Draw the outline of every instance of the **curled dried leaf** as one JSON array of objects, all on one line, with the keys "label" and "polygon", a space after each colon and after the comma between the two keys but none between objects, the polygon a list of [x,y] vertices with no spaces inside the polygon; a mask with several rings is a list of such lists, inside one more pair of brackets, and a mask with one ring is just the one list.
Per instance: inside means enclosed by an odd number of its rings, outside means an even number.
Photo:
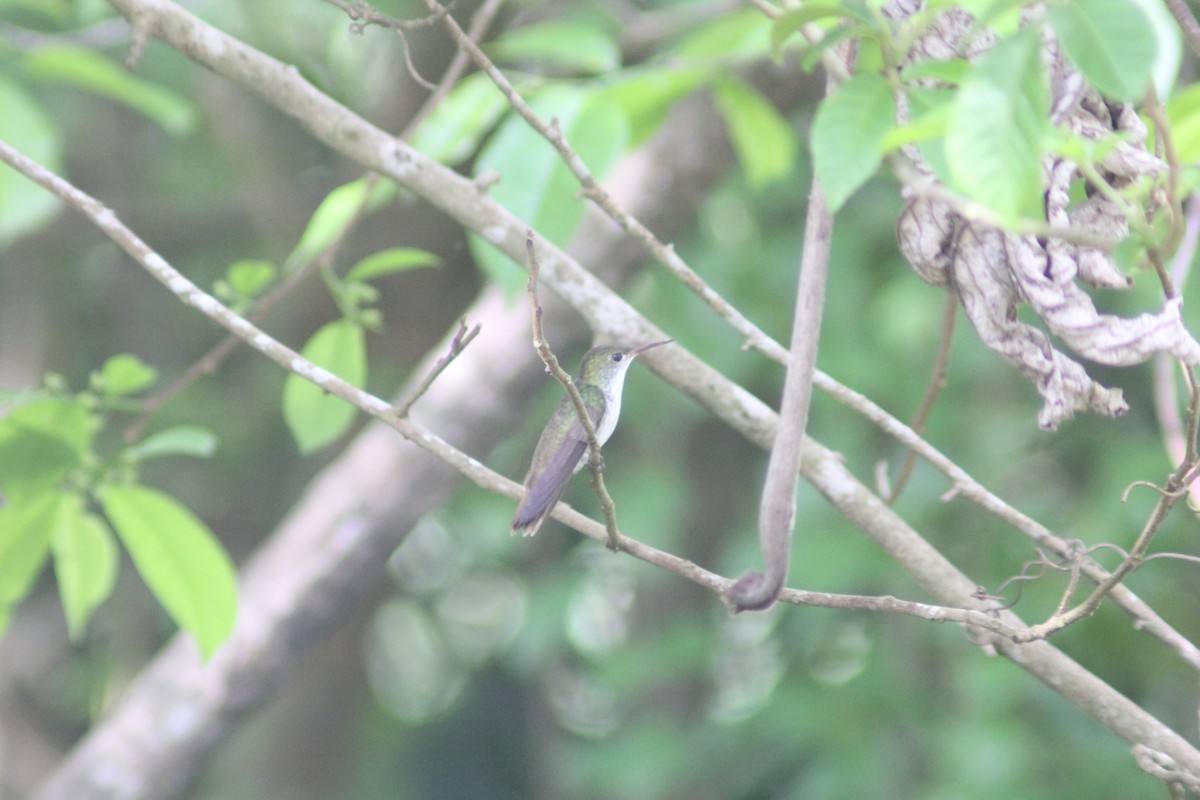
[{"label": "curled dried leaf", "polygon": [[[1095,286],[1122,289],[1132,285],[1106,250],[1056,239],[1046,241],[967,219],[917,182],[937,180],[914,147],[904,149],[916,176],[902,189],[907,202],[897,222],[898,247],[923,281],[955,291],[981,341],[1028,376],[1044,399],[1038,425],[1051,430],[1080,410],[1115,416],[1129,410],[1119,389],[1107,388],[1091,378],[1082,365],[1055,348],[1047,331],[1085,359],[1108,365],[1128,367],[1163,352],[1192,365],[1200,364],[1200,345],[1182,324],[1179,299],[1168,299],[1160,311],[1127,318],[1100,313],[1076,280]],[[1105,148],[1097,168],[1106,182],[1115,189],[1161,174],[1166,166],[1145,147],[1146,129],[1131,107],[1106,101],[1063,59],[1052,37],[1047,37],[1046,52],[1050,73],[1052,120],[1075,135]],[[1082,170],[1068,158],[1047,156],[1043,164],[1046,220],[1053,225],[1072,228],[1116,243],[1129,235],[1128,221],[1119,201],[1087,183],[1088,198],[1071,206],[1071,183],[1085,176]],[[970,28],[959,9],[942,15],[913,50],[914,61],[978,48],[961,46]],[[1032,309],[1046,330],[1017,320],[1016,308],[1023,303]],[[906,0],[897,0],[886,7],[897,18],[912,13]]]}]

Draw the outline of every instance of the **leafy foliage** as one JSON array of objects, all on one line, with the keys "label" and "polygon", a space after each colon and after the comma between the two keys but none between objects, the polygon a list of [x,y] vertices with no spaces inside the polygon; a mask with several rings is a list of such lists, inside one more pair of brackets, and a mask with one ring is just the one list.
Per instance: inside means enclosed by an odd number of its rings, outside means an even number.
[{"label": "leafy foliage", "polygon": [[[209,529],[173,498],[135,483],[136,468],[146,459],[170,455],[209,456],[216,444],[212,433],[197,426],[183,426],[159,432],[107,459],[97,453],[97,436],[105,426],[111,409],[124,407],[130,397],[155,383],[155,371],[132,354],[119,354],[107,360],[90,378],[91,390],[76,395],[34,396],[16,404],[0,421],[0,487],[5,503],[0,509],[0,630],[6,625],[12,610],[31,590],[47,561],[52,559],[71,639],[81,640],[95,611],[111,596],[118,574],[118,555],[110,522],[128,549],[140,574],[177,623],[195,636],[205,656],[211,655],[231,631],[237,600],[233,565]],[[89,510],[89,499],[98,498],[108,521]]]},{"label": "leafy foliage", "polygon": [[[225,749],[198,793],[306,796],[669,797],[864,797],[1003,797],[1142,796],[1159,789],[1130,765],[1126,746],[1053,700],[1011,667],[963,646],[959,630],[899,619],[795,608],[728,619],[712,598],[669,576],[575,540],[553,525],[532,545],[503,536],[512,504],[467,487],[427,517],[387,562],[398,591],[371,613],[359,646],[327,648],[313,669],[322,691],[293,696],[299,710],[320,694],[344,714],[304,733],[323,754],[321,780]],[[682,100],[699,98],[720,112],[738,165],[705,191],[695,222],[670,241],[715,290],[780,340],[789,328],[806,168],[812,166],[838,216],[821,349],[822,367],[901,417],[918,405],[936,342],[941,293],[915,281],[895,252],[896,183],[876,177],[917,154],[952,197],[1017,228],[1043,218],[1044,161],[1061,155],[1098,170],[1127,134],[1087,142],[1051,125],[1041,39],[1052,34],[1084,77],[1112,100],[1140,100],[1162,37],[1130,0],[1058,0],[1033,22],[1013,3],[967,2],[992,48],[937,60],[907,60],[944,1],[905,21],[883,15],[878,4],[849,0],[789,7],[774,22],[752,7],[697,21],[705,5],[664,7],[648,38],[630,45],[627,26],[595,7],[553,3],[484,41],[542,120],[552,121],[599,181],[657,132]],[[141,394],[184,371],[217,333],[124,275],[105,246],[65,225],[42,237],[59,207],[48,195],[0,167],[0,245],[23,238],[38,267],[0,258],[0,325],[27,291],[57,335],[44,338],[47,363],[71,376],[0,397],[0,628],[52,567],[79,673],[95,674],[97,698],[145,657],[96,644],[137,623],[121,590],[119,545],[169,616],[210,656],[232,630],[237,599],[234,566],[203,518],[248,549],[288,511],[315,468],[305,456],[338,443],[354,424],[355,409],[291,373],[279,395],[278,368],[236,357],[154,411],[148,436],[113,422],[148,409]],[[136,74],[88,45],[39,46],[49,39],[78,42],[109,13],[101,3],[0,3],[0,40],[24,57],[0,68],[0,137],[61,173],[64,161],[169,256],[240,315],[260,314],[263,299],[314,269],[326,290],[292,296],[262,324],[285,341],[304,341],[303,357],[359,387],[390,389],[483,281],[517,292],[525,278],[479,234],[443,233],[439,217],[386,180],[358,178],[280,115],[189,82],[195,67],[153,45]],[[1141,372],[1123,373],[1133,412],[1120,424],[1082,418],[1052,439],[1030,429],[1035,397],[962,330],[927,437],[1000,494],[1063,534],[1093,545],[1138,530],[1149,501],[1122,488],[1166,469]],[[763,459],[646,373],[634,371],[605,475],[633,534],[728,575],[755,563],[753,492]],[[556,244],[571,243],[587,205],[561,157],[521,119],[484,74],[468,74],[415,131],[415,147],[476,177],[478,186]],[[409,106],[400,50],[385,69],[366,55],[400,43],[389,31],[355,30],[275,1],[211,6],[205,17],[285,59],[330,92],[346,79]],[[947,492],[944,477],[920,464],[896,509],[990,590],[1024,568],[1031,547]],[[911,580],[804,486],[794,583],[811,589],[922,598]],[[776,397],[780,370],[755,356],[683,287],[654,271],[624,288],[635,305],[706,361],[761,397]],[[1070,632],[1073,656],[1098,665],[1137,702],[1188,695],[1192,682],[1107,609]],[[894,474],[902,449],[821,395],[808,426],[862,476]],[[1193,637],[1191,573],[1144,569],[1137,589]],[[550,396],[528,397],[496,450],[471,455],[517,476]],[[1200,134],[1194,86],[1169,98],[1169,130],[1192,186]],[[854,42],[858,65],[828,96],[794,72]],[[1027,584],[1017,610],[1033,619],[1059,602],[1058,574]],[[245,734],[246,751],[296,752],[282,727],[269,720]],[[1111,188],[1135,209],[1164,196],[1165,180]],[[221,469],[177,470],[174,456],[213,457],[220,441]],[[1162,535],[1186,549],[1193,520],[1174,517]],[[1150,293],[1109,299],[1114,313],[1137,314]],[[424,32],[407,31],[417,71],[428,69]],[[1130,263],[1169,236],[1147,225]],[[9,38],[33,17],[38,48]],[[587,511],[595,503],[580,481],[570,502]],[[115,352],[133,342],[153,365]],[[1072,209],[1098,188],[1080,179]],[[77,702],[75,725],[88,725],[88,703]],[[401,3],[377,2],[382,13],[409,13]],[[260,148],[230,147],[258,135]]]},{"label": "leafy foliage", "polygon": [[[283,393],[283,414],[302,453],[312,452],[330,443],[344,434],[354,419],[355,411],[341,399],[327,394],[319,387],[295,374],[288,374]],[[301,350],[301,355],[310,362],[339,376],[356,387],[365,385],[367,369],[364,332],[360,326],[345,320],[325,324],[312,336]]]}]

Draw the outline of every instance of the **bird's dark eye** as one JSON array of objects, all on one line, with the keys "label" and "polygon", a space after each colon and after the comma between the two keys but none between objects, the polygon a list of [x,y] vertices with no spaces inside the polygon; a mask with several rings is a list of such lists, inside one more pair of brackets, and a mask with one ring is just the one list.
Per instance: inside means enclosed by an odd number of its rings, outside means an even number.
[{"label": "bird's dark eye", "polygon": [[619,362],[623,360],[624,354],[620,352],[612,353],[611,359],[615,362]]}]

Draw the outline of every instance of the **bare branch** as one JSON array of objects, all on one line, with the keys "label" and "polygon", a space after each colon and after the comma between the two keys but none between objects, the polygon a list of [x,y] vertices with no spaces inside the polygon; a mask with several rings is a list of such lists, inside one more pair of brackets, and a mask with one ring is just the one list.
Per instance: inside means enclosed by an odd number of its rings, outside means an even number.
[{"label": "bare branch", "polygon": [[[955,321],[957,314],[957,298],[951,293],[947,293],[944,303],[938,347],[934,359],[934,365],[927,388],[910,425],[915,434],[921,435],[939,394],[946,384]],[[906,452],[904,460],[894,483],[887,491],[882,493],[890,504],[894,504],[910,479],[914,469],[917,455],[911,448]]]},{"label": "bare branch", "polygon": [[403,399],[394,406],[397,416],[402,418],[407,416],[413,405],[425,394],[435,381],[450,364],[453,360],[457,358],[480,332],[481,328],[478,324],[468,330],[465,319],[460,319],[457,330],[451,339],[447,353],[437,359],[433,367],[426,375],[419,384],[412,389]]}]

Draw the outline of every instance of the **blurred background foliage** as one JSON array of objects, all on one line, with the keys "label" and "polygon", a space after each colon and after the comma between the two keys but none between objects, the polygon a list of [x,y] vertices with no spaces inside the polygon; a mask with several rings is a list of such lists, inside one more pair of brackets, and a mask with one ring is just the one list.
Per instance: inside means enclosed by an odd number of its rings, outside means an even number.
[{"label": "blurred background foliage", "polygon": [[[196,798],[977,798],[1137,797],[1162,790],[1134,767],[1125,745],[1004,659],[988,658],[956,628],[909,619],[790,607],[731,618],[715,597],[674,576],[608,552],[552,522],[533,541],[508,537],[512,504],[465,484],[447,506],[424,520],[388,562],[390,579],[352,619],[305,658],[289,687],[220,748],[191,795]],[[168,49],[151,45],[135,74],[123,73],[127,28],[100,0],[0,0],[0,134],[101,199],[193,281],[209,287],[238,259],[284,262],[327,192],[359,175],[287,119]],[[960,319],[946,388],[929,423],[928,438],[985,485],[1065,538],[1129,545],[1155,500],[1147,489],[1121,493],[1133,480],[1161,480],[1169,468],[1153,418],[1149,365],[1096,374],[1125,390],[1133,411],[1117,421],[1083,415],[1053,435],[1037,430],[1038,397],[1026,380],[986,350]],[[78,216],[58,213],[39,191],[6,175],[0,229],[0,390],[35,388],[50,371],[78,389],[108,356],[132,351],[169,381],[220,339],[220,331],[179,304]],[[758,563],[754,515],[766,457],[640,368],[627,385],[622,426],[606,450],[607,481],[629,534],[730,576]],[[16,797],[47,772],[173,631],[171,623],[125,563],[116,592],[72,647],[49,572],[17,613],[0,651],[0,797]],[[176,496],[208,523],[239,562],[259,545],[339,447],[301,458],[279,411],[284,375],[245,349],[160,411],[151,428],[201,424],[221,442],[211,460],[170,459],[146,465],[142,480]],[[819,367],[904,419],[916,410],[932,367],[944,294],[919,282],[895,251],[897,185],[886,177],[867,184],[838,215]],[[776,339],[787,341],[811,163],[798,145],[784,175],[766,183],[736,165],[709,193],[676,248],[707,281]],[[209,22],[296,66],[322,89],[383,127],[398,131],[425,95],[406,72],[398,39],[377,29],[353,36],[344,13],[318,0],[209,0],[186,5]],[[368,338],[369,390],[388,397],[487,281],[463,232],[424,204],[403,195],[363,221],[339,259],[346,264],[391,246],[419,247],[439,255],[440,265],[378,280],[384,327]],[[1053,642],[1194,742],[1196,735],[1195,676],[1108,606]],[[1035,556],[1030,542],[963,500],[943,501],[947,480],[921,463],[897,509],[983,588],[993,590]],[[816,590],[927,599],[887,556],[803,485],[790,584]],[[625,287],[630,302],[695,353],[774,406],[782,382],[777,366],[741,349],[739,339],[663,271],[650,267]],[[730,3],[679,3],[697,22],[648,45],[621,40],[622,4],[511,3],[495,29],[551,19],[595,30],[628,66],[675,46],[704,19],[730,13]],[[818,394],[809,429],[869,484],[880,459],[894,476],[903,449],[854,414]],[[1193,641],[1200,637],[1195,565],[1157,560],[1134,575],[1128,584]],[[310,281],[266,320],[272,334],[296,346],[339,312],[320,281]],[[517,479],[558,392],[548,379],[494,452],[471,454]],[[747,67],[801,88],[784,102],[796,141],[803,144],[820,85],[756,53]],[[1053,610],[1066,577],[1051,575],[1024,586],[1016,612],[1035,622]],[[453,53],[440,33],[407,34],[420,72],[435,80]],[[1177,511],[1156,540],[1162,550],[1195,551],[1196,519]],[[1154,305],[1151,275],[1137,275],[1139,290],[1099,297],[1104,307],[1128,314]],[[598,512],[586,480],[577,479],[566,499],[589,514]],[[420,16],[415,2],[375,2],[384,14]],[[610,70],[602,43],[589,55]],[[114,448],[123,424],[103,434]],[[694,53],[717,45],[693,38]]]}]

